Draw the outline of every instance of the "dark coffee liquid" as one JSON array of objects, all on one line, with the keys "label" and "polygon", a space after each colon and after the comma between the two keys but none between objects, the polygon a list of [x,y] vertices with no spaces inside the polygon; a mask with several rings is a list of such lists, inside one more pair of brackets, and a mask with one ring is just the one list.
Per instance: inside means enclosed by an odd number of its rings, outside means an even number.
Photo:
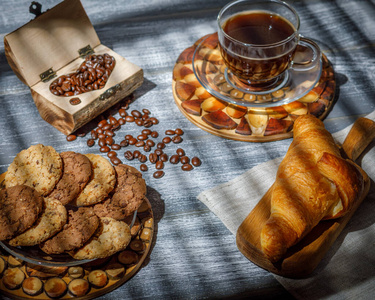
[{"label": "dark coffee liquid", "polygon": [[[254,83],[261,83],[269,80],[281,74],[288,68],[293,56],[296,46],[298,37],[293,35],[296,31],[293,25],[283,17],[263,11],[252,11],[234,15],[223,24],[223,31],[234,40],[241,42],[237,43],[225,36],[220,41],[220,46],[223,58],[230,70],[237,76],[244,81],[250,81]],[[242,43],[255,46],[255,47],[244,45]]]},{"label": "dark coffee liquid", "polygon": [[237,40],[244,43],[258,45],[266,45],[280,42],[291,36],[295,31],[293,25],[288,21],[282,17],[277,15],[264,12],[252,12],[250,13],[238,14],[232,17],[224,24],[223,29],[228,35]]}]

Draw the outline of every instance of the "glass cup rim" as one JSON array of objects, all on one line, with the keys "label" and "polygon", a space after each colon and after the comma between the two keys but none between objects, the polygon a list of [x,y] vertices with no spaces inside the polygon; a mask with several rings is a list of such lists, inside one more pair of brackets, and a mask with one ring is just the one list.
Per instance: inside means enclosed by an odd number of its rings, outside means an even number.
[{"label": "glass cup rim", "polygon": [[225,37],[233,42],[242,44],[243,45],[248,47],[261,48],[267,48],[276,47],[284,44],[295,38],[295,37],[299,35],[300,20],[299,16],[297,12],[292,6],[287,3],[283,1],[278,0],[258,1],[259,3],[264,2],[271,2],[280,4],[286,7],[292,11],[296,18],[296,24],[294,33],[288,37],[287,38],[275,43],[267,44],[251,44],[242,42],[232,37],[226,33],[223,29],[220,24],[221,19],[221,15],[225,12],[224,11],[236,4],[243,2],[247,2],[249,0],[235,0],[230,2],[220,9],[217,19],[218,28],[222,33]]}]

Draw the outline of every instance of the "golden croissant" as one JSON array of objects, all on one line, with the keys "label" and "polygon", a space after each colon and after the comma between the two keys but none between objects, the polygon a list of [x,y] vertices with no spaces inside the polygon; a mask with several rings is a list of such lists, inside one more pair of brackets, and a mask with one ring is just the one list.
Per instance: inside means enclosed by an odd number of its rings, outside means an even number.
[{"label": "golden croissant", "polygon": [[271,197],[271,214],[261,232],[261,243],[262,251],[271,262],[277,262],[283,257],[288,249],[297,243],[323,219],[331,219],[340,217],[350,210],[354,203],[359,199],[364,188],[364,179],[359,169],[351,162],[342,158],[339,149],[330,133],[326,130],[322,121],[311,115],[304,115],[296,119],[293,129],[294,133],[293,140],[287,152],[278,169]]}]

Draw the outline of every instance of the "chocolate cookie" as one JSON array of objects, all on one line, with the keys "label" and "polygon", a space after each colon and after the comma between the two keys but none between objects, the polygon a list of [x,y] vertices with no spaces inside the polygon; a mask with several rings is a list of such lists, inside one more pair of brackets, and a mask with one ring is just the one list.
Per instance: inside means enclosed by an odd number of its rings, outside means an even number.
[{"label": "chocolate cookie", "polygon": [[117,220],[122,220],[136,211],[143,201],[147,190],[145,181],[142,177],[142,174],[136,169],[130,166],[123,164],[121,164],[115,167],[117,183],[110,198],[101,203],[95,205],[94,208],[95,213],[100,217],[104,217],[105,216],[113,218]]},{"label": "chocolate cookie", "polygon": [[100,226],[97,231],[87,244],[86,244],[81,248],[73,252],[68,252],[72,257],[76,259],[89,259],[104,258],[112,255],[119,251],[124,250],[127,246],[131,239],[131,235],[129,226],[125,222],[119,221],[108,217],[100,218]]},{"label": "chocolate cookie", "polygon": [[42,213],[39,218],[32,227],[27,230],[21,234],[10,240],[9,243],[12,246],[33,246],[38,244],[46,240],[54,235],[61,230],[67,221],[67,212],[65,207],[58,200],[49,198],[43,198],[44,202],[44,208]]},{"label": "chocolate cookie", "polygon": [[85,154],[91,163],[93,172],[89,181],[85,187],[82,191],[72,203],[77,206],[87,206],[95,204],[103,201],[114,188],[116,181],[116,177],[114,168],[108,160],[99,155],[93,154]]},{"label": "chocolate cookie", "polygon": [[61,178],[49,196],[51,198],[59,200],[64,206],[69,203],[77,197],[81,192],[88,182],[92,173],[92,169],[90,160],[86,156],[82,154],[70,151],[60,153],[63,163],[63,173]]},{"label": "chocolate cookie", "polygon": [[13,161],[8,168],[5,178],[5,186],[9,187],[23,184],[34,188],[42,195],[48,195],[53,189],[62,176],[62,160],[60,156],[53,147],[40,144],[31,146],[27,149],[23,150],[17,154]]},{"label": "chocolate cookie", "polygon": [[71,251],[75,249],[83,246],[85,242],[87,242],[97,229],[99,225],[99,219],[94,213],[92,209],[87,207],[82,207],[77,210],[78,211],[68,210],[68,221],[61,231],[51,238],[40,244],[40,248],[47,254],[60,254],[67,251]]},{"label": "chocolate cookie", "polygon": [[24,185],[17,185],[1,190],[0,191],[0,240],[7,240],[25,231],[35,223],[43,209],[43,199],[39,192],[37,192],[34,188]]}]

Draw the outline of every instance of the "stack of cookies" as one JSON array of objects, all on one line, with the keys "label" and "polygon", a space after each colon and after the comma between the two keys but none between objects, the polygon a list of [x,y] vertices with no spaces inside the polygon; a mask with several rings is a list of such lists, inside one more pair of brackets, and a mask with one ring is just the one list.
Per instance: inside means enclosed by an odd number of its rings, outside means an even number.
[{"label": "stack of cookies", "polygon": [[119,251],[124,250],[131,240],[130,223],[134,213],[145,199],[146,191],[146,185],[141,173],[133,167],[122,164],[113,167],[111,163],[100,155],[92,154],[85,155],[70,151],[59,153],[52,147],[39,144],[30,147],[20,152],[11,163],[5,176],[4,187],[0,192],[0,241],[6,241],[12,246],[39,246],[42,251],[47,254],[58,254],[67,253],[76,259],[91,259],[108,257]]}]

